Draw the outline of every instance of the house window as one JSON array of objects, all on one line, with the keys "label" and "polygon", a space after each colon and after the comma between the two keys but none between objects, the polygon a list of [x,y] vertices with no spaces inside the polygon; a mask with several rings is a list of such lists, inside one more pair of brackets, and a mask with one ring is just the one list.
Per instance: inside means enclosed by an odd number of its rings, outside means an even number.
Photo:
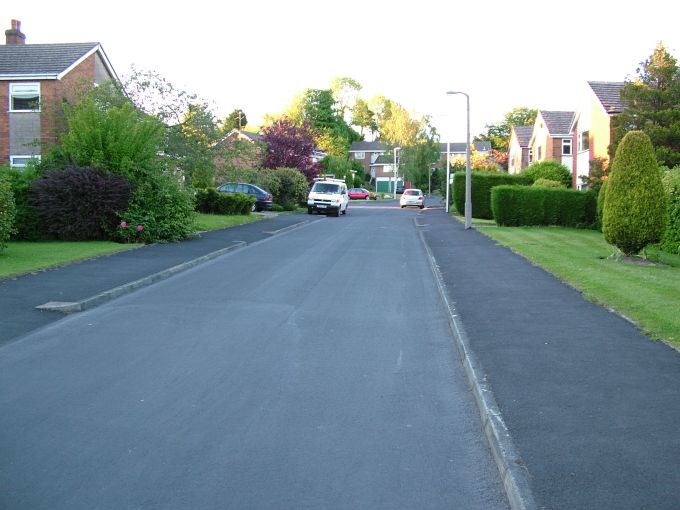
[{"label": "house window", "polygon": [[580,134],[578,140],[578,148],[579,152],[589,151],[589,131],[585,131],[581,133]]},{"label": "house window", "polygon": [[355,152],[355,160],[364,160],[365,158],[365,152]]},{"label": "house window", "polygon": [[21,168],[26,167],[31,160],[35,160],[36,162],[40,162],[40,155],[14,155],[10,157],[10,167]]},{"label": "house window", "polygon": [[529,148],[528,153],[528,162],[529,164],[532,163],[533,159],[533,149],[531,148]]},{"label": "house window", "polygon": [[10,111],[40,111],[40,83],[10,83],[9,108]]},{"label": "house window", "polygon": [[568,138],[563,138],[562,141],[562,155],[572,155],[572,139]]},{"label": "house window", "polygon": [[542,159],[542,147],[539,146],[537,149],[537,161],[541,161]]}]

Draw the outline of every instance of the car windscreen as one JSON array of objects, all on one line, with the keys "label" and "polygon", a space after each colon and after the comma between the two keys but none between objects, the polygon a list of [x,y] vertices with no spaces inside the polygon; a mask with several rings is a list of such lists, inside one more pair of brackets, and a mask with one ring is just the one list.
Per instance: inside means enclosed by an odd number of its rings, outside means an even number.
[{"label": "car windscreen", "polygon": [[317,182],[313,186],[311,191],[319,193],[335,194],[340,192],[340,186],[336,184],[327,183],[323,183]]},{"label": "car windscreen", "polygon": [[420,192],[417,190],[406,190],[404,194],[407,195],[420,195]]}]

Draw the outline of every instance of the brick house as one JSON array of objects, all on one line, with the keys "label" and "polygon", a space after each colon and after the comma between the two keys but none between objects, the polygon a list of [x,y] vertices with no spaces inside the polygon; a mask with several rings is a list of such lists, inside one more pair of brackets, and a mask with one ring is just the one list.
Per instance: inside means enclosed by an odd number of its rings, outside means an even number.
[{"label": "brick house", "polygon": [[7,109],[0,107],[0,163],[22,168],[32,158],[38,159],[49,151],[50,146],[56,143],[62,110],[61,105],[63,100],[72,101],[81,88],[101,84],[109,80],[120,81],[99,43],[25,44],[26,36],[21,32],[19,20],[11,20],[11,29],[5,30],[6,44],[0,46],[0,103],[8,105]]},{"label": "brick house", "polygon": [[573,152],[573,138],[571,130],[571,125],[574,115],[574,111],[555,111],[539,110],[534,124],[529,146],[532,162],[537,162],[549,160],[554,160],[563,164],[568,168],[572,168]]},{"label": "brick house", "polygon": [[374,183],[378,192],[387,192],[394,189],[394,184],[393,158],[387,158],[386,153],[391,152],[391,148],[382,142],[374,141],[369,142],[365,141],[357,141],[352,143],[349,152],[349,158],[362,164],[364,168],[364,172],[370,176],[370,182]]},{"label": "brick house", "polygon": [[575,155],[572,161],[572,187],[581,187],[581,177],[589,175],[591,161],[597,158],[605,159],[605,168],[609,160],[608,150],[611,143],[612,136],[611,121],[612,117],[623,111],[624,107],[621,97],[621,91],[624,86],[624,82],[610,82],[588,81],[580,102],[570,126],[570,131],[572,135],[572,145],[576,148]]},{"label": "brick house", "polygon": [[511,174],[518,174],[531,163],[532,157],[530,146],[533,130],[533,126],[511,126],[508,154],[508,172]]}]

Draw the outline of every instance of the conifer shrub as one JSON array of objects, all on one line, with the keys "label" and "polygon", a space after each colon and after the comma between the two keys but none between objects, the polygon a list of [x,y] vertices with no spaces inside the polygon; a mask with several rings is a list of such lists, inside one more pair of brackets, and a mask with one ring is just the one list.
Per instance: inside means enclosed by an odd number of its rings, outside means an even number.
[{"label": "conifer shrub", "polygon": [[601,185],[597,197],[597,226],[599,230],[602,230],[602,225],[604,206],[604,202],[606,197],[607,181],[608,180],[604,180]]},{"label": "conifer shrub", "polygon": [[[506,185],[521,185],[528,186],[533,182],[526,176],[495,172],[471,172],[471,190],[472,214],[473,218],[491,219],[493,216],[491,208],[491,191],[495,186]],[[453,190],[453,202],[457,210],[460,214],[464,214],[465,200],[465,172],[456,172],[454,175]]]},{"label": "conifer shrub", "polygon": [[667,217],[667,202],[662,183],[654,150],[649,136],[640,131],[631,131],[625,135],[617,148],[610,175],[608,180],[603,212],[603,233],[606,241],[616,246],[624,255],[633,255],[649,244],[658,242],[663,234]]},{"label": "conifer shrub", "polygon": [[545,179],[560,182],[566,187],[571,187],[572,181],[572,176],[570,171],[565,165],[553,160],[544,160],[546,161],[535,162],[531,164],[522,171],[520,175],[524,176],[530,179],[532,183],[540,179]]},{"label": "conifer shrub", "polygon": [[72,167],[62,170],[50,171],[32,184],[31,199],[41,221],[41,228],[49,235],[61,240],[101,240],[108,239],[110,230],[117,224],[117,212],[126,210],[133,189],[125,176],[105,173],[97,169]]},{"label": "conifer shrub", "polygon": [[15,231],[14,225],[16,209],[10,179],[7,174],[0,173],[0,253],[4,250],[7,242]]}]

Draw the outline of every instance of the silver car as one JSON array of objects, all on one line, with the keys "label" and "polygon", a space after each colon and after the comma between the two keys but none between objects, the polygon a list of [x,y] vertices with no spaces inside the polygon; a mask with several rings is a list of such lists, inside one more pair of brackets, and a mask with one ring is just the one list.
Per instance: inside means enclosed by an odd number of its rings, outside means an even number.
[{"label": "silver car", "polygon": [[424,197],[423,192],[419,189],[405,189],[400,199],[400,207],[403,208],[407,206],[416,206],[423,210],[424,206]]}]

